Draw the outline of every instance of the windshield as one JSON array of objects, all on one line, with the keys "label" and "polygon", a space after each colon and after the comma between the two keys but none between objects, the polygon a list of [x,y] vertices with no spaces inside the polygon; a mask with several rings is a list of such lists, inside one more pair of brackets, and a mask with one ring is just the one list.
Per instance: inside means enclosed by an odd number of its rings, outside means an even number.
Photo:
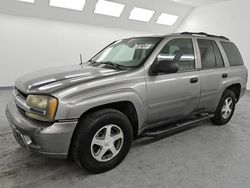
[{"label": "windshield", "polygon": [[115,42],[108,46],[94,57],[91,60],[94,66],[94,64],[101,65],[99,64],[115,65],[117,66],[131,68],[140,66],[140,65],[145,63],[146,60],[152,52],[156,46],[161,40],[163,38],[157,37],[141,37],[139,38],[135,38],[120,40]]}]

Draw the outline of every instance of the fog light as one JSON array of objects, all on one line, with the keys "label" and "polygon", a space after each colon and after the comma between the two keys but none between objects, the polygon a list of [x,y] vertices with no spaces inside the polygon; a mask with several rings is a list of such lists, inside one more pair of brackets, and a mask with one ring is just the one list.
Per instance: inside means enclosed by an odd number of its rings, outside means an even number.
[{"label": "fog light", "polygon": [[23,137],[27,145],[30,145],[32,142],[31,138],[29,136],[25,135],[23,135]]}]

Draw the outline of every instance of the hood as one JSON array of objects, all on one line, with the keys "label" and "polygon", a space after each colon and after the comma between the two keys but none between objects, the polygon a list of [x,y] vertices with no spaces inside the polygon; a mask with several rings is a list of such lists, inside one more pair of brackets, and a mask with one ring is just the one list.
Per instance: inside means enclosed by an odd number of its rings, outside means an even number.
[{"label": "hood", "polygon": [[116,70],[97,67],[85,66],[82,67],[78,65],[71,65],[73,66],[68,66],[52,68],[47,69],[27,74],[23,76],[16,80],[15,84],[16,88],[23,92],[27,94],[30,93],[40,93],[40,94],[44,93],[48,94],[57,91],[74,85],[83,83],[98,79],[115,75],[120,74],[125,71],[118,71]]}]

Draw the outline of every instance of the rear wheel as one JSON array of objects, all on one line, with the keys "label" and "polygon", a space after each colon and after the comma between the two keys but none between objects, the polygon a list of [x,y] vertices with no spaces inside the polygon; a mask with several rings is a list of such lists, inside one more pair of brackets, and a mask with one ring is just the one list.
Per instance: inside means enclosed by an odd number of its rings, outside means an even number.
[{"label": "rear wheel", "polygon": [[230,90],[225,90],[225,91],[222,96],[218,106],[215,113],[215,117],[210,120],[216,125],[224,125],[228,123],[231,119],[234,113],[236,101],[236,98],[234,92]]},{"label": "rear wheel", "polygon": [[116,110],[112,109],[105,109],[89,114],[80,122],[79,127],[75,136],[73,146],[73,157],[79,165],[84,167],[88,170],[93,173],[101,173],[110,170],[119,164],[124,159],[128,152],[131,146],[133,135],[132,126],[127,116],[120,112]]}]

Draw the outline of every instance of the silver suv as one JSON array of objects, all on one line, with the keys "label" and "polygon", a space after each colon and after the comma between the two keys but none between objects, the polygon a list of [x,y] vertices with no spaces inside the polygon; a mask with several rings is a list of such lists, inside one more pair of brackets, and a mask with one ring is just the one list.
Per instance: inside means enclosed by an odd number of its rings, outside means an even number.
[{"label": "silver suv", "polygon": [[7,106],[6,114],[15,137],[18,143],[34,152],[56,158],[66,158],[70,156],[79,164],[93,173],[100,173],[111,169],[118,165],[125,157],[130,149],[133,138],[139,135],[151,137],[158,136],[181,129],[191,124],[210,118],[214,125],[224,125],[232,118],[236,104],[245,93],[248,74],[240,53],[234,43],[230,42],[226,37],[210,35],[203,33],[184,33],[162,36],[140,37],[118,40],[109,45],[87,62],[79,65],[44,70],[25,75],[16,81],[13,93],[13,98]]}]

